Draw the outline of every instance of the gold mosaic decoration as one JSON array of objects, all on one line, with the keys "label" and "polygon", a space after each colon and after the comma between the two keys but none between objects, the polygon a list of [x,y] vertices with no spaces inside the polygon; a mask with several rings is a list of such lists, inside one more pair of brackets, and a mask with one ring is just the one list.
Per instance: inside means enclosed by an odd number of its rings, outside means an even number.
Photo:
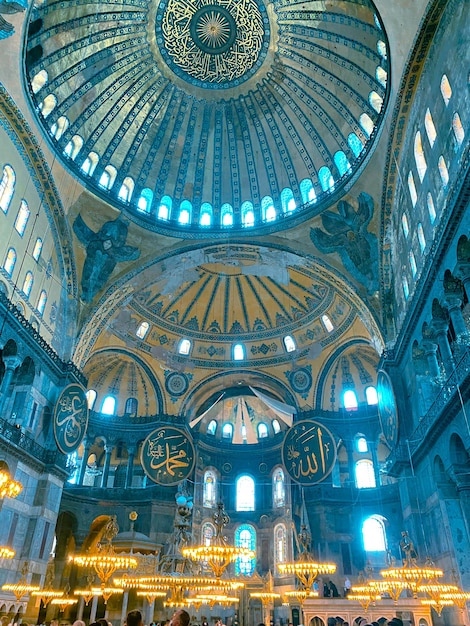
[{"label": "gold mosaic decoration", "polygon": [[192,78],[205,82],[216,83],[231,82],[242,76],[251,69],[258,59],[263,43],[264,30],[261,12],[254,0],[199,0],[190,3],[177,0],[169,0],[162,20],[161,29],[165,48],[174,63]]}]

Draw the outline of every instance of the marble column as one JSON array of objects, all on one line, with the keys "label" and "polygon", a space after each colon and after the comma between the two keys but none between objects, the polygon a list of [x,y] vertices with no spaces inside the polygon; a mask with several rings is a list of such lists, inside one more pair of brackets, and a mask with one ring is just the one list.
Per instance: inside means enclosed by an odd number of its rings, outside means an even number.
[{"label": "marble column", "polygon": [[106,445],[105,448],[105,459],[103,467],[103,471],[101,481],[101,488],[106,488],[107,486],[109,474],[111,460],[113,449],[114,451],[114,446]]},{"label": "marble column", "polygon": [[447,322],[440,320],[433,320],[433,327],[435,331],[435,335],[439,348],[440,353],[447,376],[450,376],[455,367],[454,360],[447,334],[448,328]]},{"label": "marble column", "polygon": [[78,485],[83,485],[83,482],[86,470],[89,453],[91,447],[91,443],[89,440],[85,439],[83,443],[84,447],[84,451],[81,463],[78,481]]},{"label": "marble column", "polygon": [[90,614],[89,622],[90,624],[96,620],[96,616],[98,605],[98,596],[94,595],[96,596],[93,596]]},{"label": "marble column", "polygon": [[440,375],[440,370],[439,363],[437,357],[437,345],[430,341],[424,341],[422,344],[428,364],[429,370],[430,375],[432,379],[437,379]]},{"label": "marble column", "polygon": [[444,305],[447,309],[452,322],[457,340],[462,343],[467,343],[469,339],[469,333],[461,310],[462,300],[460,297],[446,294]]},{"label": "marble column", "polygon": [[19,356],[16,355],[12,356],[7,356],[3,357],[3,362],[5,366],[5,371],[1,385],[0,390],[0,413],[2,412],[6,404],[8,397],[9,388],[13,378],[16,368],[21,364],[21,360]]},{"label": "marble column", "polygon": [[127,488],[131,488],[132,484],[133,474],[133,470],[135,455],[135,448],[128,448],[128,459],[126,477],[125,487]]}]

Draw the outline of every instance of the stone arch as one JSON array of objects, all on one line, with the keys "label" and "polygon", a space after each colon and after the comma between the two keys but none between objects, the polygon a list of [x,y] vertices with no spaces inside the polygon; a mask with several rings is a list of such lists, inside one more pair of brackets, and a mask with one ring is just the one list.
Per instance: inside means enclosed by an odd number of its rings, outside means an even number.
[{"label": "stone arch", "polygon": [[470,456],[461,438],[457,433],[453,433],[450,438],[449,444],[450,458],[452,465],[467,465],[469,462]]}]

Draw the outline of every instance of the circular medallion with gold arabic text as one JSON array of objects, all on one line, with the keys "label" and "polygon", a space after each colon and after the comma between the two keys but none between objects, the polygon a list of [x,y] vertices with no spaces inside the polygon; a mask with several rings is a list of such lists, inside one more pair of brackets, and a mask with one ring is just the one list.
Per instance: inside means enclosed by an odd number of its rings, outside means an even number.
[{"label": "circular medallion with gold arabic text", "polygon": [[162,426],[150,433],[143,444],[141,452],[141,464],[148,477],[154,482],[161,485],[176,485],[190,476],[193,470],[195,462],[195,450],[191,436],[185,431],[172,426]]},{"label": "circular medallion with gold arabic text", "polygon": [[80,445],[87,430],[89,409],[85,390],[79,383],[72,383],[63,389],[56,403],[54,411],[53,430],[56,443],[61,452],[65,454],[70,454],[76,450]]}]

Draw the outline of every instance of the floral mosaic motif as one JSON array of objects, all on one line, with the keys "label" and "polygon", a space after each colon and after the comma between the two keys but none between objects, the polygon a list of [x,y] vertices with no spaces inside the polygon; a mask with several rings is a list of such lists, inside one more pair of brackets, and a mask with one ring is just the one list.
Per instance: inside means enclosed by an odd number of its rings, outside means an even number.
[{"label": "floral mosaic motif", "polygon": [[253,355],[263,354],[264,355],[268,354],[270,352],[276,353],[278,349],[278,348],[277,344],[273,342],[269,345],[268,345],[264,343],[259,346],[252,346],[250,350]]},{"label": "floral mosaic motif", "polygon": [[302,398],[306,400],[313,383],[311,369],[311,365],[291,371],[284,372],[285,375],[294,391],[299,394]]},{"label": "floral mosaic motif", "polygon": [[168,370],[165,370],[165,388],[168,393],[173,397],[179,397],[183,395],[187,390],[189,386],[190,379],[192,378],[192,374],[186,374],[179,372],[172,372]]},{"label": "floral mosaic motif", "polygon": [[200,346],[198,349],[198,354],[211,356],[209,357],[219,356],[223,357],[225,354],[225,349],[221,347],[217,348],[211,345],[209,348],[204,348],[206,347]]}]

